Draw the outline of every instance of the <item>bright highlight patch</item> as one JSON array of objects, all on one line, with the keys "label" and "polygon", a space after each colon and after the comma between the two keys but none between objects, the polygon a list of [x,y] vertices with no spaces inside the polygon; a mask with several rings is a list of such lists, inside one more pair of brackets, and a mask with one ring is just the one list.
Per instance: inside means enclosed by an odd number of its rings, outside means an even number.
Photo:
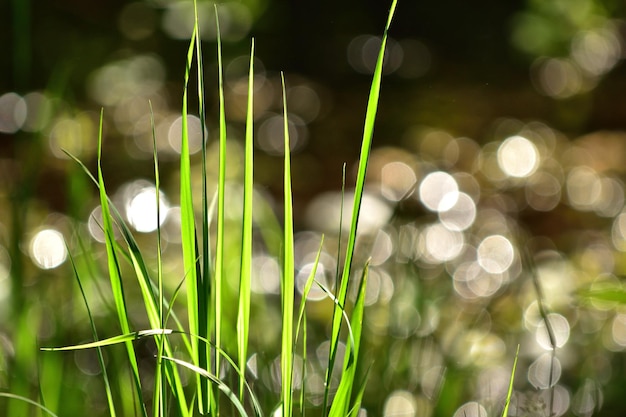
[{"label": "bright highlight patch", "polygon": [[30,256],[33,262],[41,269],[52,269],[57,267],[63,263],[67,257],[67,252],[64,239],[62,234],[56,230],[52,229],[45,229],[36,234],[31,241],[30,246]]},{"label": "bright highlight patch", "polygon": [[419,189],[419,200],[430,210],[436,212],[449,210],[456,204],[459,194],[459,188],[455,179],[449,174],[441,171],[437,171],[426,176],[421,183]]},{"label": "bright highlight patch", "polygon": [[535,145],[529,140],[521,136],[512,136],[505,140],[498,149],[497,154],[498,166],[508,175],[513,177],[522,178],[528,177],[536,171],[539,163],[539,154]]},{"label": "bright highlight patch", "polygon": [[492,235],[484,239],[480,244],[477,250],[478,263],[486,271],[493,274],[501,274],[508,270],[512,264],[514,259],[514,248],[510,241],[506,237],[499,235]]}]

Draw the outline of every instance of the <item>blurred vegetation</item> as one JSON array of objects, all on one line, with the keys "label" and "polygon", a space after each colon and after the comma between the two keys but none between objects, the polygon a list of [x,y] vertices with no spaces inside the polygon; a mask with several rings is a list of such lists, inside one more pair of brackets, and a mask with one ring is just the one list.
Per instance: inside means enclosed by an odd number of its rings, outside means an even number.
[{"label": "blurred vegetation", "polygon": [[[626,272],[626,212],[623,205],[626,174],[626,107],[621,105],[626,85],[623,67],[626,4],[619,0],[413,1],[400,1],[391,31],[358,248],[361,261],[372,257],[362,350],[372,363],[363,405],[370,415],[495,415],[500,412],[517,344],[521,346],[510,416],[577,415],[623,416],[626,325],[623,279]],[[152,213],[141,199],[154,190],[149,100],[154,108],[165,207],[171,207],[163,221],[167,289],[172,292],[182,278],[177,201],[179,135],[185,54],[191,30],[190,2],[183,0],[34,2],[9,0],[0,3],[0,153],[0,390],[30,397],[63,415],[108,415],[95,351],[65,355],[39,351],[39,346],[59,346],[92,340],[91,328],[62,241],[76,257],[78,269],[92,279],[84,284],[101,338],[118,334],[106,278],[105,250],[98,226],[99,195],[81,169],[62,152],[68,150],[94,169],[99,109],[105,108],[104,172],[108,187],[147,252],[154,251],[154,231],[141,222]],[[339,231],[343,163],[348,193],[353,185],[371,72],[388,4],[380,1],[306,2],[235,0],[217,2],[224,39],[230,187],[235,190],[241,185],[246,94],[247,58],[251,36],[256,43],[255,165],[258,199],[280,218],[282,187],[282,126],[279,70],[286,72],[292,141],[297,273],[306,275],[324,232],[323,279],[333,287],[338,253],[345,244]],[[255,247],[256,307],[251,335],[258,348],[258,383],[274,394],[262,399],[269,410],[279,399],[273,370],[280,319],[278,272],[275,225],[258,224],[262,242]],[[209,181],[216,182],[218,111],[213,2],[201,1],[206,77]],[[322,358],[330,330],[331,302],[320,293],[308,306],[310,344]],[[0,415],[29,416],[30,406],[0,397]],[[126,373],[122,348],[106,348],[107,369]],[[155,346],[140,340],[140,369],[150,376]],[[312,362],[310,386],[319,388],[322,363]],[[137,330],[150,327],[137,311],[133,324]],[[228,201],[236,223],[241,201]],[[306,404],[319,405],[322,399],[312,394]],[[196,152],[192,169],[199,170],[201,156]],[[199,132],[199,118],[189,122]],[[119,401],[131,401],[118,391]],[[129,297],[140,296],[131,286]]]}]

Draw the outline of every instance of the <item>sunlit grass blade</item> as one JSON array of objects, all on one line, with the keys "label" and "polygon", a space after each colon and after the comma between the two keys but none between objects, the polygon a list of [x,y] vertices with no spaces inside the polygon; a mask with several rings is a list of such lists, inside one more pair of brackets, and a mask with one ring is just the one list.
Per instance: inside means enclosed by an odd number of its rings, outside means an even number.
[{"label": "sunlit grass blade", "polygon": [[365,301],[365,295],[369,265],[369,261],[365,266],[361,277],[357,296],[350,320],[350,325],[352,329],[353,344],[347,346],[344,359],[343,370],[340,382],[329,413],[329,417],[344,417],[349,414],[351,407],[351,397],[356,375],[356,369],[358,361]]},{"label": "sunlit grass blade", "polygon": [[26,397],[5,392],[0,392],[0,397],[21,401],[27,403],[36,407],[40,409],[44,412],[53,417],[59,417],[59,416],[44,406]]},{"label": "sunlit grass blade", "polygon": [[[98,360],[102,374],[109,411],[110,417],[115,417],[116,415],[112,392],[108,374],[101,347],[96,348]],[[86,308],[90,325],[92,330],[92,334],[94,341],[98,341],[98,336],[92,313],[82,284],[79,275],[74,258],[68,249],[70,263]]]},{"label": "sunlit grass blade", "polygon": [[[208,338],[211,330],[210,314],[211,292],[211,270],[209,213],[207,193],[207,165],[206,144],[207,140],[206,129],[204,73],[202,47],[201,40],[199,36],[200,30],[197,2],[194,0],[194,22],[196,38],[195,47],[197,78],[198,116],[200,120],[201,142],[201,187],[201,237],[202,243],[199,247],[196,239],[196,249],[200,254],[199,258],[202,268],[198,263],[197,284],[197,291],[198,327],[195,331],[197,335]],[[206,379],[198,378],[198,400],[199,410],[203,413],[207,413],[212,402],[212,395]],[[204,345],[200,345],[198,353],[198,363],[200,367],[210,369],[211,355],[209,349]]]},{"label": "sunlit grass blade", "polygon": [[[244,370],[246,365],[249,335],[249,326],[251,294],[252,242],[253,216],[253,140],[254,66],[254,38],[251,43],[250,60],[248,84],[248,93],[244,166],[243,218],[242,219],[242,241],[240,271],[239,296],[237,327],[237,339],[239,366]],[[244,383],[245,379],[240,378],[239,395],[243,397]]]},{"label": "sunlit grass blade", "polygon": [[516,372],[517,364],[519,355],[520,345],[518,344],[516,351],[515,357],[512,368],[509,385],[505,402],[505,405],[502,413],[502,417],[508,416],[508,410],[512,396],[513,392],[514,381],[514,377]]},{"label": "sunlit grass blade", "polygon": [[290,145],[285,82],[284,76],[281,72],[283,103],[284,135],[284,234],[283,267],[281,285],[282,324],[281,361],[281,383],[282,417],[291,417],[293,393],[292,385],[293,367],[293,341],[294,287],[294,243],[291,177]]},{"label": "sunlit grass blade", "polygon": [[[130,333],[130,327],[122,282],[121,271],[117,253],[115,249],[116,246],[113,225],[113,220],[109,206],[102,170],[102,139],[103,109],[100,116],[100,122],[98,140],[98,159],[97,157],[99,191],[103,222],[103,229],[105,236],[105,243],[110,281],[118,317],[122,333]],[[140,399],[142,394],[141,384],[136,356],[132,343],[126,342],[126,348],[137,395]],[[143,416],[148,416],[142,400],[140,406]]]},{"label": "sunlit grass blade", "polygon": [[[340,306],[344,306],[347,296],[357,233],[358,220],[363,193],[376,116],[381,85],[383,65],[389,27],[395,11],[397,0],[393,0],[384,31],[371,86],[366,112],[363,136],[354,196],[351,224],[348,240],[343,270],[337,295]],[[330,385],[342,323],[340,310],[336,306],[333,312],[329,361],[326,378],[326,386]],[[323,406],[324,411],[328,403],[328,390],[326,390]]]}]

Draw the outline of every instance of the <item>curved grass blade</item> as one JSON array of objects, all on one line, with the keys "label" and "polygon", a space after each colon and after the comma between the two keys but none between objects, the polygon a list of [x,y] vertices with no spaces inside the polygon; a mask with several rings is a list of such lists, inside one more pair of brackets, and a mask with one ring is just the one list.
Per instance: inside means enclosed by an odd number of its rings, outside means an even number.
[{"label": "curved grass blade", "polygon": [[[253,205],[253,116],[254,58],[254,38],[251,43],[249,75],[248,82],[248,93],[244,166],[244,180],[242,232],[241,262],[240,267],[239,301],[237,323],[237,340],[239,365],[242,370],[246,368],[249,333],[249,328],[251,289],[252,245]],[[240,379],[239,393],[240,397],[243,395],[244,379]]]},{"label": "curved grass blade", "polygon": [[[389,28],[396,8],[397,0],[393,0],[384,31],[371,86],[366,112],[363,136],[354,197],[351,224],[343,270],[341,277],[338,293],[339,304],[344,306],[346,301],[353,256],[355,247],[359,215],[372,140],[382,79],[382,71]],[[335,307],[333,313],[329,362],[326,375],[326,387],[330,386],[342,322],[340,311]],[[324,396],[323,409],[325,411],[328,403],[328,388]]]},{"label": "curved grass blade", "polygon": [[191,363],[176,358],[164,356],[163,359],[167,360],[191,370],[199,376],[201,376],[211,381],[219,390],[223,392],[232,403],[242,417],[248,417],[245,408],[236,395],[226,384],[213,374]]},{"label": "curved grass blade", "polygon": [[48,414],[53,417],[59,417],[59,416],[44,406],[26,397],[9,393],[4,392],[0,392],[0,397],[3,397],[16,400],[22,401],[37,407]]}]

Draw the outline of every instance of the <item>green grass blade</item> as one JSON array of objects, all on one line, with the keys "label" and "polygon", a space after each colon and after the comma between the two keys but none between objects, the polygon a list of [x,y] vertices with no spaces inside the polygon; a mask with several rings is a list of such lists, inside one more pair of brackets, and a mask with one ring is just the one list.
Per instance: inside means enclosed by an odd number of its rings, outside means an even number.
[{"label": "green grass blade", "polygon": [[[191,334],[199,334],[201,330],[199,325],[198,284],[197,258],[195,224],[192,191],[188,127],[188,89],[191,67],[194,54],[195,42],[199,42],[198,28],[195,24],[187,55],[187,62],[184,80],[184,85],[182,109],[182,131],[180,165],[180,199],[181,221],[181,241],[184,271],[187,283],[186,287],[187,293],[187,307],[189,330]],[[201,357],[197,340],[192,338],[190,342],[195,363],[199,362]],[[202,404],[203,393],[201,387],[201,378],[197,377],[197,389],[198,403]]]},{"label": "green grass blade", "polygon": [[[110,280],[115,304],[121,329],[123,333],[130,333],[130,327],[124,294],[120,266],[117,253],[115,249],[116,246],[111,212],[109,208],[108,199],[104,182],[101,163],[102,155],[102,139],[103,109],[100,116],[100,121],[98,141],[98,179],[100,199],[103,221],[103,228],[105,236],[105,243]],[[134,383],[139,397],[142,393],[137,361],[133,345],[127,341],[126,347]],[[142,400],[140,406],[143,416],[147,417],[147,413]]]},{"label": "green grass blade", "polygon": [[[226,157],[226,127],[225,114],[224,91],[223,68],[221,39],[219,21],[217,10],[217,5],[215,5],[215,10],[217,30],[217,48],[218,70],[219,96],[219,159],[218,190],[217,213],[217,226],[216,249],[213,308],[215,339],[215,345],[219,350],[222,345],[222,315],[223,311],[222,300],[222,291],[224,276],[224,259],[225,245],[224,241],[225,231],[225,223],[224,219],[225,215]],[[215,355],[215,369],[220,370],[220,355]]]},{"label": "green grass blade", "polygon": [[502,413],[502,417],[508,416],[508,410],[513,392],[514,378],[516,370],[519,355],[520,345],[518,344],[514,361],[511,373],[510,381],[505,402],[505,405]]},{"label": "green grass blade", "polygon": [[[210,222],[209,210],[207,194],[207,165],[206,144],[207,140],[205,123],[206,123],[205,107],[203,55],[199,33],[200,29],[197,2],[194,0],[194,13],[197,39],[196,46],[198,113],[200,118],[202,143],[201,150],[201,180],[202,188],[201,192],[202,210],[201,235],[202,236],[201,255],[202,268],[198,275],[198,314],[199,322],[198,335],[206,338],[210,338],[211,326],[210,316],[211,290]],[[213,397],[206,379],[200,378],[199,383],[200,396],[197,401],[201,412],[209,412]],[[209,348],[205,345],[199,345],[199,365],[206,369],[211,369],[211,354]]]},{"label": "green grass blade", "polygon": [[[251,297],[252,241],[253,217],[253,107],[254,99],[253,95],[254,79],[254,38],[251,43],[248,92],[244,165],[244,180],[242,240],[240,272],[239,297],[237,327],[237,340],[239,365],[242,370],[246,368],[249,333],[250,301]],[[243,397],[244,383],[245,379],[240,379],[239,396]]]},{"label": "green grass blade", "polygon": [[[153,156],[156,200],[157,224],[156,232],[157,236],[157,249],[156,253],[157,259],[157,276],[158,296],[157,294],[158,306],[159,328],[165,328],[164,303],[163,276],[162,246],[160,221],[161,215],[160,192],[160,178],[158,154],[153,107],[150,100],[150,110],[153,144]],[[157,351],[157,366],[155,371],[154,384],[153,407],[153,413],[154,417],[163,416],[167,407],[165,403],[167,398],[163,378],[165,371],[165,366],[161,359],[163,355],[166,337],[160,337],[156,339]]]},{"label": "green grass blade", "polygon": [[168,335],[173,333],[174,331],[170,329],[151,329],[139,331],[131,332],[92,342],[76,345],[61,347],[45,347],[39,348],[43,351],[71,351],[89,349],[118,344],[123,343],[127,343],[147,337]]},{"label": "green grass blade", "polygon": [[[376,116],[381,85],[383,65],[388,32],[396,6],[397,0],[393,0],[384,31],[371,86],[366,112],[363,136],[357,176],[353,206],[351,224],[343,270],[338,291],[339,305],[344,306],[346,301],[353,256],[355,247],[359,215],[363,193]],[[342,322],[340,310],[336,306],[333,312],[329,364],[327,370],[326,380],[327,388],[330,384]],[[328,403],[328,391],[327,389],[323,405],[325,410]]]},{"label": "green grass blade", "polygon": [[293,391],[292,386],[293,364],[293,344],[294,284],[294,261],[293,218],[291,179],[290,145],[285,82],[284,76],[281,72],[283,103],[284,133],[284,244],[283,267],[281,285],[282,325],[281,364],[282,388],[281,386],[282,417],[292,417],[292,401]]},{"label": "green grass blade", "polygon": [[358,361],[363,319],[365,300],[365,294],[369,265],[369,261],[365,266],[362,274],[358,293],[354,308],[351,315],[350,326],[352,328],[353,344],[347,346],[344,359],[343,370],[339,386],[333,401],[329,415],[331,417],[344,417],[349,414],[351,407],[351,397],[356,375],[356,368]]}]

